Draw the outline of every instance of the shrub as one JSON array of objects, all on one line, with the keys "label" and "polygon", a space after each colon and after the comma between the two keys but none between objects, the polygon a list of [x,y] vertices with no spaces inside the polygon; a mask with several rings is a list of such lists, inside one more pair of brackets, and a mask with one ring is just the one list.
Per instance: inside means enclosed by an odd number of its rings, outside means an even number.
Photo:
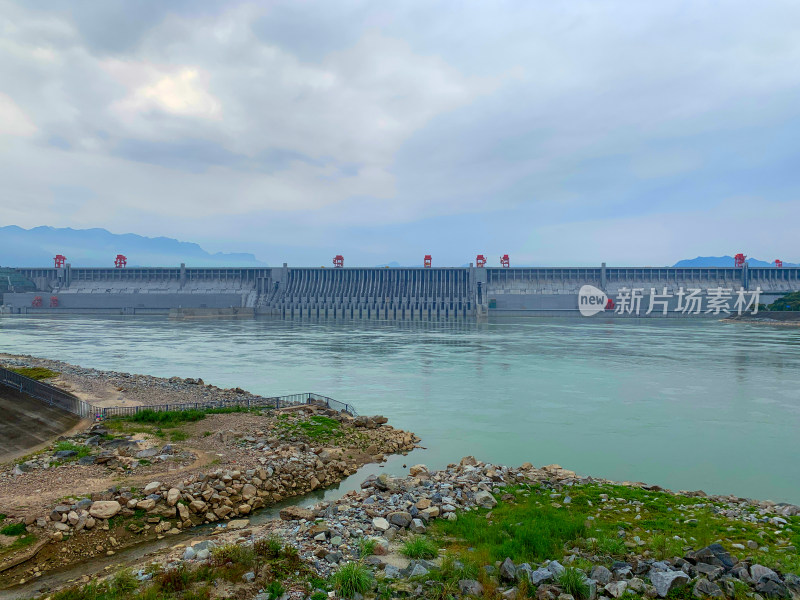
[{"label": "shrub", "polygon": [[296,566],[300,564],[300,557],[298,549],[290,544],[283,545],[282,554],[287,563],[291,566]]},{"label": "shrub", "polygon": [[139,582],[131,569],[124,569],[117,572],[112,579],[110,587],[113,592],[117,595],[123,595],[131,592],[137,589],[139,585]]},{"label": "shrub", "polygon": [[254,552],[257,556],[264,557],[268,559],[276,559],[280,554],[282,546],[280,539],[273,537],[268,537],[266,538],[261,538],[255,541],[253,545]]},{"label": "shrub", "polygon": [[432,542],[426,538],[418,536],[406,541],[401,550],[401,554],[409,558],[416,559],[431,559],[436,557],[438,553],[437,547]]},{"label": "shrub", "polygon": [[585,574],[580,570],[573,567],[567,567],[558,577],[558,583],[564,592],[571,595],[577,599],[584,599],[589,597],[589,587],[585,580]]},{"label": "shrub", "polygon": [[371,574],[368,568],[363,564],[359,562],[350,562],[342,566],[335,572],[331,576],[331,583],[334,589],[342,596],[346,598],[351,598],[356,594],[363,594],[370,589],[372,582]]},{"label": "shrub", "polygon": [[266,586],[265,585],[264,591],[268,594],[269,600],[276,600],[280,598],[287,591],[280,582],[276,580],[271,582]]},{"label": "shrub", "polygon": [[225,545],[213,548],[211,552],[212,562],[217,566],[222,566],[230,563],[247,567],[252,565],[255,557],[253,549],[249,547],[231,543]]},{"label": "shrub", "polygon": [[167,569],[158,574],[155,578],[156,585],[163,591],[169,593],[175,593],[185,590],[188,586],[191,580],[191,575],[184,565],[180,565],[179,567]]}]

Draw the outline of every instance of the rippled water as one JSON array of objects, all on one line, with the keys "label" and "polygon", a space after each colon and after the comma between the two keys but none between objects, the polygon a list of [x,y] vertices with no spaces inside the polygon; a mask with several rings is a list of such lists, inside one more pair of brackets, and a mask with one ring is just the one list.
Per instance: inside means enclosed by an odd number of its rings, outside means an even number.
[{"label": "rippled water", "polygon": [[700,321],[660,320],[611,322],[537,318],[481,323],[295,322],[269,319],[234,321],[171,321],[164,318],[108,318],[7,316],[0,319],[0,351],[34,354],[97,368],[167,376],[202,377],[206,382],[271,395],[312,391],[354,404],[361,414],[382,413],[396,426],[416,431],[426,448],[407,460],[439,468],[469,453],[487,461],[517,465],[527,461],[540,465],[556,462],[581,473],[623,480],[641,480],[677,489],[695,489],[800,503],[800,329]]}]

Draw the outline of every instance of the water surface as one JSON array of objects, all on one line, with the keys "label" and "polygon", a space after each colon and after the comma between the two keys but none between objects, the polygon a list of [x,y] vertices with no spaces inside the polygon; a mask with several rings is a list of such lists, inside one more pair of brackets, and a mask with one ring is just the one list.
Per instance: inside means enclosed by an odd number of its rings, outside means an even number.
[{"label": "water surface", "polygon": [[0,318],[0,351],[32,354],[96,368],[166,376],[199,377],[220,387],[241,387],[266,396],[311,391],[354,404],[361,414],[384,413],[393,425],[417,432],[426,448],[408,459],[439,468],[469,453],[483,460],[511,465],[556,463],[582,473],[622,480],[640,480],[676,489],[694,489],[800,503],[800,329],[686,320],[603,321],[534,318],[483,323],[336,322],[265,319],[233,321],[172,321],[165,318],[50,317],[8,316]]}]

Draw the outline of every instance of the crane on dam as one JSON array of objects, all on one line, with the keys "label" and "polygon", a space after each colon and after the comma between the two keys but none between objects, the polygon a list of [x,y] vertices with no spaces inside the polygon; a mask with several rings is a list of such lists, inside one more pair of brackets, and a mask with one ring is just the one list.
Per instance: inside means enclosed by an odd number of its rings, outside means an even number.
[{"label": "crane on dam", "polygon": [[114,264],[115,264],[115,268],[125,268],[127,264],[127,257],[121,254],[118,254],[115,259]]},{"label": "crane on dam", "polygon": [[510,261],[509,256],[508,254],[504,254],[500,259],[501,267],[505,268],[509,268],[510,266]]},{"label": "crane on dam", "polygon": [[64,255],[60,254],[57,254],[54,258],[54,267],[57,268],[63,268],[67,259]]},{"label": "crane on dam", "polygon": [[775,267],[778,268],[782,268],[783,266],[783,261],[780,259],[775,259],[774,264]]},{"label": "crane on dam", "polygon": [[735,267],[738,268],[743,268],[745,264],[746,260],[746,256],[742,253],[737,253],[734,258],[735,262]]},{"label": "crane on dam", "polygon": [[478,254],[476,257],[476,266],[479,267],[485,267],[487,261],[486,260],[485,256],[482,254]]},{"label": "crane on dam", "polygon": [[337,255],[333,258],[333,262],[334,268],[343,268],[344,263],[344,259],[342,255]]},{"label": "crane on dam", "polygon": [[428,254],[424,256],[424,268],[431,268],[432,266],[432,256]]}]

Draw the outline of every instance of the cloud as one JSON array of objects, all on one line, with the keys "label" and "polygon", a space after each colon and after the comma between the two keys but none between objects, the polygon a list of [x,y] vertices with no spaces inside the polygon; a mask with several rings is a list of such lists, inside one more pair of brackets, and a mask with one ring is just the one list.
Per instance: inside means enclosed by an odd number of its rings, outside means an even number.
[{"label": "cloud", "polygon": [[21,108],[6,94],[0,93],[0,136],[31,136],[38,130]]},{"label": "cloud", "polygon": [[[800,132],[800,42],[791,26],[800,9],[790,2],[758,5],[733,0],[723,15],[713,3],[697,2],[680,10],[669,3],[577,2],[566,4],[501,0],[498,4],[413,1],[397,5],[364,1],[283,3],[118,1],[61,3],[49,0],[34,3],[0,1],[0,126],[7,135],[0,147],[0,169],[6,201],[0,208],[0,221],[28,226],[43,224],[129,228],[134,223],[144,235],[186,235],[222,250],[227,239],[246,244],[285,243],[288,260],[304,254],[300,246],[337,247],[374,264],[392,260],[416,265],[420,247],[453,259],[491,246],[538,263],[541,255],[556,260],[595,250],[568,233],[597,222],[616,232],[634,224],[655,234],[668,215],[689,215],[708,230],[715,229],[714,212],[744,196],[761,206],[791,206],[798,194],[796,137]],[[719,255],[747,235],[745,218],[718,232]],[[609,255],[637,257],[619,235],[604,241]],[[665,245],[648,261],[675,262]],[[63,190],[75,190],[65,211]]]}]

